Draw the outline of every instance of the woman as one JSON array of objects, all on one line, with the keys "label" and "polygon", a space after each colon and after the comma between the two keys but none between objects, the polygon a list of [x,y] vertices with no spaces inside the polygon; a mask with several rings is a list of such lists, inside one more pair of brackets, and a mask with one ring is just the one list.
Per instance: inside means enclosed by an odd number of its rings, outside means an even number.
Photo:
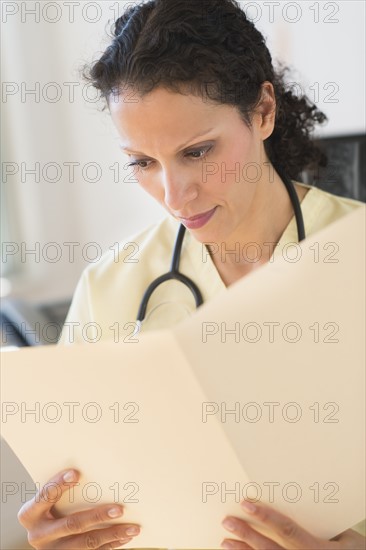
[{"label": "woman", "polygon": [[[120,249],[108,251],[98,263],[88,267],[80,279],[60,342],[66,344],[112,338],[116,341],[131,337],[140,300],[147,286],[169,268],[173,246],[180,223],[187,228],[183,243],[180,271],[195,281],[206,301],[248,273],[267,262],[288,242],[297,242],[298,236],[292,201],[284,182],[284,175],[291,179],[303,213],[306,237],[360,206],[360,202],[335,196],[296,181],[304,168],[315,168],[325,160],[308,137],[315,124],[327,119],[307,98],[298,98],[285,88],[283,74],[274,72],[271,57],[263,38],[234,0],[151,0],[130,8],[116,22],[112,44],[92,66],[88,77],[106,100],[113,121],[121,138],[121,149],[130,159],[137,182],[167,210],[168,217],[121,243]],[[55,500],[48,502],[38,495],[21,508],[18,519],[28,531],[30,543],[35,549],[118,548],[137,535],[140,527],[129,524],[108,525],[108,519],[122,516],[123,508],[114,504],[100,506],[61,518],[52,510]],[[239,506],[237,518],[226,518],[227,538],[221,545],[226,548],[265,549],[362,549],[366,539],[351,528],[331,541],[319,539],[272,508],[258,502],[254,510]],[[195,305],[187,288],[174,280],[159,287],[151,296],[144,330],[169,326],[179,320],[182,311],[194,310]],[[50,482],[59,484],[63,494],[78,477],[78,471],[59,472]],[[244,521],[254,515],[281,544],[265,537]],[[248,245],[255,243],[256,261]],[[105,529],[95,527],[105,522]]]}]

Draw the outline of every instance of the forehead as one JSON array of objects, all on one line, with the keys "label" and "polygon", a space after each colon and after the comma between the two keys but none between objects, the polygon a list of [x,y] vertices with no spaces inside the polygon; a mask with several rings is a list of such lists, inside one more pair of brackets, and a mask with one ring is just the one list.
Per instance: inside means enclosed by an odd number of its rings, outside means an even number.
[{"label": "forehead", "polygon": [[114,98],[110,98],[109,107],[112,119],[123,141],[130,144],[137,144],[141,147],[145,144],[153,144],[155,139],[161,144],[178,143],[203,129],[211,127],[220,127],[231,122],[228,118],[238,116],[237,110],[231,106],[214,103],[191,94],[184,95],[159,87],[142,97],[126,90]]}]

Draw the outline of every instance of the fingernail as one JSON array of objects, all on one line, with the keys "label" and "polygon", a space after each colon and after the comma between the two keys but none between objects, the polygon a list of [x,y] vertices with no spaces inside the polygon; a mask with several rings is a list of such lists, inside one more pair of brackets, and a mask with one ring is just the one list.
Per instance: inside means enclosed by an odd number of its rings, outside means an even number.
[{"label": "fingernail", "polygon": [[72,470],[71,470],[67,472],[63,475],[63,480],[67,482],[71,482],[76,481],[76,473]]},{"label": "fingernail", "polygon": [[140,530],[139,527],[135,526],[131,526],[126,529],[126,534],[129,535],[136,535],[138,534]]},{"label": "fingernail", "polygon": [[109,509],[107,513],[109,517],[113,518],[120,517],[123,513],[122,509],[118,507],[114,507],[110,509]]},{"label": "fingernail", "polygon": [[231,531],[234,531],[236,526],[235,527],[235,522],[231,519],[228,518],[223,521],[223,526],[227,529]]},{"label": "fingernail", "polygon": [[254,513],[257,509],[257,508],[252,502],[244,501],[240,503],[242,504],[241,505],[244,509],[246,511],[249,513]]}]

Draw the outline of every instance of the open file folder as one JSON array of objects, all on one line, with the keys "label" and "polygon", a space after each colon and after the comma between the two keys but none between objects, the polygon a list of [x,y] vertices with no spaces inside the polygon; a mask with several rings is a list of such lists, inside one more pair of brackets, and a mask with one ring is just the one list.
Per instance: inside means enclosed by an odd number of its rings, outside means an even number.
[{"label": "open file folder", "polygon": [[220,524],[227,514],[250,519],[242,513],[239,503],[244,497],[259,498],[292,518],[315,535],[329,539],[365,518],[365,315],[365,207],[361,207],[301,243],[301,257],[294,263],[283,256],[253,272],[201,307],[190,318],[171,329],[140,334],[137,343],[103,343],[65,347],[49,346],[2,353],[2,434],[36,482],[41,485],[61,468],[75,467],[81,471],[80,485],[62,498],[57,510],[66,513],[110,501],[125,504],[123,521],[140,523],[142,533],[125,547],[218,548],[228,533]]}]

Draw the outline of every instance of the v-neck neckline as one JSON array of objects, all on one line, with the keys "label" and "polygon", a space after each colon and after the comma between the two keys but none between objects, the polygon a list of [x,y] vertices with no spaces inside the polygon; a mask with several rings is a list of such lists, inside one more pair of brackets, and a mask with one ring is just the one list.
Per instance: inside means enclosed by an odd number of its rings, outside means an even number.
[{"label": "v-neck neckline", "polygon": [[[183,243],[184,251],[184,255],[189,257],[192,272],[194,272],[196,280],[201,282],[200,289],[201,287],[204,300],[214,296],[219,290],[228,289],[230,285],[226,286],[205,246],[195,238],[190,232],[186,232],[185,238]],[[311,224],[316,214],[317,209],[313,209],[316,192],[318,189],[310,185],[304,184],[300,182],[294,182],[301,186],[309,189],[305,196],[301,200],[301,207],[303,215],[305,228],[305,235],[310,230]],[[296,217],[293,215],[280,238],[271,259],[276,257],[276,251],[281,250],[284,245],[288,243],[298,243]]]}]

